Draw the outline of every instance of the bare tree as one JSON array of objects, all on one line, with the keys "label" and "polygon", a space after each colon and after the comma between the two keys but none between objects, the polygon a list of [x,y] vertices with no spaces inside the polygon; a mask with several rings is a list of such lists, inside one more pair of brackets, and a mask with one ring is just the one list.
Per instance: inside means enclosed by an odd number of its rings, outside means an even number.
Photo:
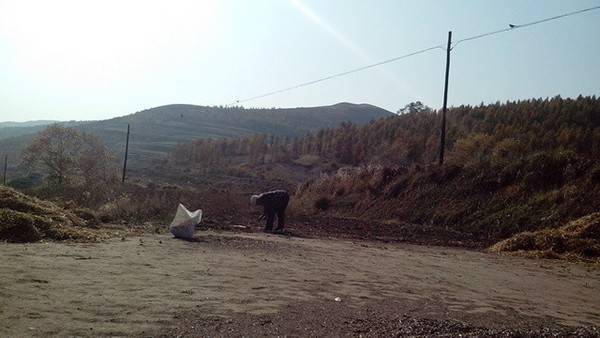
[{"label": "bare tree", "polygon": [[49,180],[60,185],[66,184],[68,179],[74,172],[76,168],[76,158],[79,152],[81,144],[81,139],[79,133],[75,130],[71,128],[66,128],[55,124],[40,132],[36,138],[24,149],[22,164],[27,168],[31,170],[40,170],[46,173]]},{"label": "bare tree", "polygon": [[38,171],[46,174],[49,181],[59,185],[83,185],[92,190],[100,184],[112,182],[116,177],[116,171],[111,155],[100,139],[90,134],[81,133],[72,128],[63,127],[59,125],[52,125],[38,134],[38,136],[24,149],[22,164],[32,171]]}]

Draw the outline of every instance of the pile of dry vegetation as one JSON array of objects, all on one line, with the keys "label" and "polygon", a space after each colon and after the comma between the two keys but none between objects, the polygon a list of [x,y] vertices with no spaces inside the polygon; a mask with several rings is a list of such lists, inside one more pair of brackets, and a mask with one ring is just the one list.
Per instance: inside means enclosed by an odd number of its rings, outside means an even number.
[{"label": "pile of dry vegetation", "polygon": [[600,261],[600,212],[596,212],[568,223],[560,228],[548,229],[532,232],[523,232],[496,244],[491,247],[488,251],[499,253],[507,253],[547,258],[557,258],[576,259],[595,260]]},{"label": "pile of dry vegetation", "polygon": [[53,203],[28,196],[13,189],[0,186],[0,241],[17,242],[34,242],[42,239],[63,240],[71,239],[80,240],[97,240],[104,236],[85,227],[93,223],[79,217],[72,212],[59,207]]}]

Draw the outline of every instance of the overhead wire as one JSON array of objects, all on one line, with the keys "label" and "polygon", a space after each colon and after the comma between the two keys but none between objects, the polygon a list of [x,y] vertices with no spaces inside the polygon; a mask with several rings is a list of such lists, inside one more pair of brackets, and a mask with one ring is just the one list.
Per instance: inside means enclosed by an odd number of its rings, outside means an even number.
[{"label": "overhead wire", "polygon": [[469,41],[510,31],[512,31],[523,28],[555,20],[566,17],[575,15],[594,10],[600,9],[600,5],[588,8],[579,10],[562,14],[555,16],[542,19],[522,24],[509,24],[509,27],[502,29],[481,34],[476,35],[458,40],[452,44],[451,50],[457,45],[462,42]]},{"label": "overhead wire", "polygon": [[423,49],[386,60],[364,66],[363,66],[346,71],[334,74],[314,80],[301,83],[296,85],[273,91],[251,97],[235,101],[234,104],[237,104],[261,98],[273,95],[307,86],[332,79],[378,66],[389,63],[393,62],[416,55],[424,53],[439,48],[445,51],[444,45],[437,45]]},{"label": "overhead wire", "polygon": [[[419,50],[386,60],[341,72],[313,80],[258,95],[242,99],[235,100],[231,105],[238,104],[270,96],[304,87],[339,77],[362,71],[368,69],[393,62],[413,56],[431,51],[439,48],[445,51],[447,49],[441,44]],[[519,29],[575,15],[594,10],[600,9],[600,6],[595,6],[558,15],[522,24],[509,24],[509,27],[460,39],[452,44],[450,50],[454,48],[459,44],[463,42],[474,40],[502,33]]]}]

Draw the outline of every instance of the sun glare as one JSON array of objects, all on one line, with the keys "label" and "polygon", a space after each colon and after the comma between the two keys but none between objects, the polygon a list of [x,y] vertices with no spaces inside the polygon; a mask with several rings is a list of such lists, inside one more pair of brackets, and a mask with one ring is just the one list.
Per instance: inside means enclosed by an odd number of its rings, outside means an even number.
[{"label": "sun glare", "polygon": [[30,77],[70,86],[78,86],[110,82],[146,74],[156,67],[160,67],[182,57],[178,50],[184,48],[189,49],[190,45],[209,46],[218,33],[218,14],[219,6],[217,1],[79,1],[59,0],[55,1],[13,1],[0,3],[0,36],[13,51],[11,62],[14,68]]},{"label": "sun glare", "polygon": [[[315,24],[333,38],[341,45],[347,49],[365,64],[369,64],[374,62],[374,59],[362,48],[348,36],[337,29],[329,22],[324,18],[315,12],[314,10],[301,0],[290,0],[291,5],[299,12],[310,21]],[[414,98],[415,100],[420,99],[416,93],[405,83],[398,77],[380,68],[375,70],[378,73],[391,84],[393,84],[397,89]]]}]

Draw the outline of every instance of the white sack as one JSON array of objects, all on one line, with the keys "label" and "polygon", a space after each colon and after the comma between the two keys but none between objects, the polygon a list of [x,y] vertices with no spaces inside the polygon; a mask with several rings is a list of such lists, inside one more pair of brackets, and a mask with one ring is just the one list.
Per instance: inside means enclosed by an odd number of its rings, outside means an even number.
[{"label": "white sack", "polygon": [[192,239],[194,235],[195,226],[200,223],[202,216],[202,210],[198,210],[191,212],[185,208],[182,204],[179,204],[176,214],[170,226],[170,230],[173,235],[177,238]]}]

